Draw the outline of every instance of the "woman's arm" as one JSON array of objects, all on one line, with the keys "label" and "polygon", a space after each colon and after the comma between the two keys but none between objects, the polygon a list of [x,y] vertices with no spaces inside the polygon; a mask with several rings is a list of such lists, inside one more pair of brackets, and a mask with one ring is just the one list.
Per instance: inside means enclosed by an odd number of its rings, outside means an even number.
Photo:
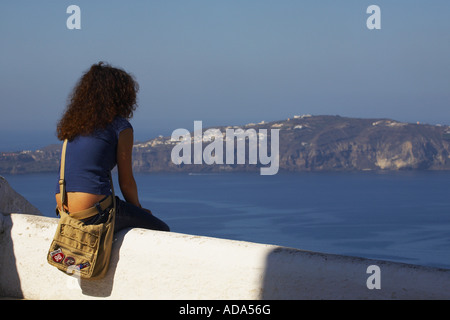
[{"label": "woman's arm", "polygon": [[134,138],[133,137],[133,128],[128,128],[120,132],[117,150],[117,162],[119,183],[121,191],[126,201],[135,205],[141,208],[141,205],[139,201],[137,187],[133,174],[132,167],[132,151]]}]

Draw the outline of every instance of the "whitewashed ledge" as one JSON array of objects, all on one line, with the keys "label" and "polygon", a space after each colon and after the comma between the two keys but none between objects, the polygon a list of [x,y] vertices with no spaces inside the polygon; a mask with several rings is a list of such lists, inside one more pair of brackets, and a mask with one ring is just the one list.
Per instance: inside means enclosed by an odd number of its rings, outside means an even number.
[{"label": "whitewashed ledge", "polygon": [[[268,245],[175,233],[168,233],[139,229],[133,229],[118,233],[114,243],[110,269],[105,279],[93,281],[80,280],[59,271],[47,264],[46,254],[57,224],[57,219],[23,214],[12,214],[7,216],[1,215],[0,280],[0,296],[30,299],[450,299],[450,270],[445,270],[397,263],[318,253]],[[380,269],[380,289],[368,289],[366,282],[371,275],[365,272],[370,265],[377,265]]]},{"label": "whitewashed ledge", "polygon": [[[110,268],[105,278],[101,280],[80,280],[57,270],[46,262],[46,255],[57,224],[57,219],[21,213],[0,214],[0,297],[33,299],[250,299],[450,299],[450,270],[313,252],[269,245],[176,233],[169,233],[139,229],[124,230],[115,236]],[[380,289],[368,289],[367,280],[373,275],[367,272],[368,267],[374,265],[380,268]]]}]

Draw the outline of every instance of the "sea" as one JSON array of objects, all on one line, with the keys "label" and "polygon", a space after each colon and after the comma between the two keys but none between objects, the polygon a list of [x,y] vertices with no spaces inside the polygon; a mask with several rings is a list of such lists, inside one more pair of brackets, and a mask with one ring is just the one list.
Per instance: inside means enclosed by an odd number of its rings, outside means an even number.
[{"label": "sea", "polygon": [[[203,174],[185,173],[137,173],[135,177],[138,187],[141,204],[169,225],[173,232],[276,245],[311,251],[399,262],[450,269],[450,172],[428,171],[368,172],[327,172],[289,173],[283,172],[270,176],[264,176],[257,173],[207,173]],[[47,174],[4,175],[12,187],[26,198],[46,216],[55,217],[55,190],[58,177],[56,173]],[[122,197],[115,177],[116,194]]]}]

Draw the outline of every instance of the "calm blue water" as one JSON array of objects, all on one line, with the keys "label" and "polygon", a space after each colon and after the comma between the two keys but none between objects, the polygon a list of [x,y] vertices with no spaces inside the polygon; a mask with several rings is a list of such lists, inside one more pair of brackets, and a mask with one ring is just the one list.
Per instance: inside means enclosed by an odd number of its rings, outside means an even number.
[{"label": "calm blue water", "polygon": [[[307,250],[450,268],[450,172],[410,172],[388,173],[359,172],[359,173],[281,173],[274,176],[262,176],[257,173],[205,174],[136,174],[142,206],[150,208],[154,214],[168,223],[172,230],[176,232],[280,245]],[[55,173],[18,176],[5,176],[14,189],[23,195],[47,216],[54,216],[54,189],[57,178]]]}]

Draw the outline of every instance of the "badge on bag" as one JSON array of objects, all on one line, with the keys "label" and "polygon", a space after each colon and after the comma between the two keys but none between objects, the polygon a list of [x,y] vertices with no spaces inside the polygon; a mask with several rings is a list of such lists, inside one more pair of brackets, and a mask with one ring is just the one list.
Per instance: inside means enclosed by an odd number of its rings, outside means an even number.
[{"label": "badge on bag", "polygon": [[85,262],[85,263],[78,264],[76,267],[77,270],[80,270],[86,268],[90,266],[89,262]]},{"label": "badge on bag", "polygon": [[72,257],[69,256],[65,258],[64,263],[65,265],[70,266],[75,264],[75,259]]},{"label": "badge on bag", "polygon": [[65,255],[62,252],[61,248],[60,248],[56,250],[51,252],[50,254],[51,256],[53,261],[57,263],[61,263],[64,259]]}]

